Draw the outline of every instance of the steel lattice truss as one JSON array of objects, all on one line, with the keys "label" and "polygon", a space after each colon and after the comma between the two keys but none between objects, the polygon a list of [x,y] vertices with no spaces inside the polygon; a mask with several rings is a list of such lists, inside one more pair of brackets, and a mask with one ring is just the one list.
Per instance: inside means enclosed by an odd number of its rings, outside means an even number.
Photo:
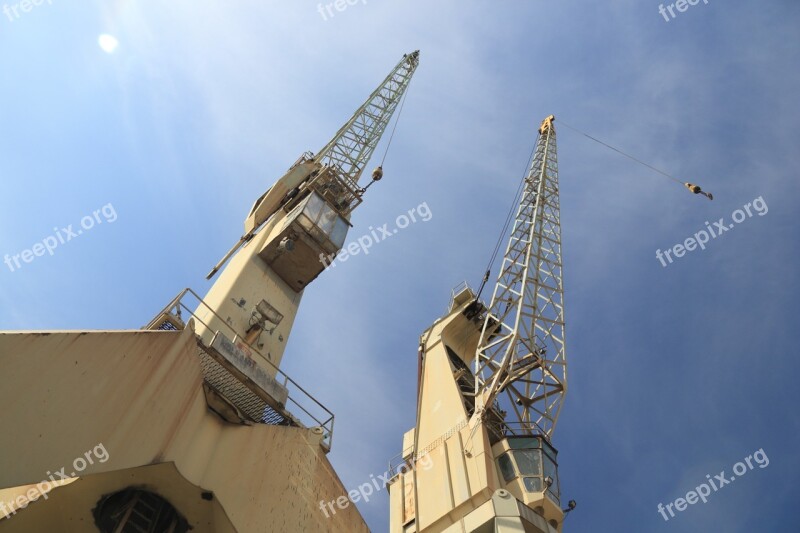
[{"label": "steel lattice truss", "polygon": [[365,102],[342,127],[325,147],[316,154],[315,159],[337,170],[344,179],[352,184],[357,184],[363,170],[373,153],[391,117],[407,87],[417,67],[419,59],[419,51],[405,55],[376,90],[369,96]]},{"label": "steel lattice truss", "polygon": [[551,116],[542,123],[532,164],[527,176],[510,239],[482,331],[476,358],[476,395],[483,406],[505,412],[504,429],[516,434],[542,433],[550,437],[556,423],[566,388],[566,362],[565,355],[561,241],[556,138]]}]

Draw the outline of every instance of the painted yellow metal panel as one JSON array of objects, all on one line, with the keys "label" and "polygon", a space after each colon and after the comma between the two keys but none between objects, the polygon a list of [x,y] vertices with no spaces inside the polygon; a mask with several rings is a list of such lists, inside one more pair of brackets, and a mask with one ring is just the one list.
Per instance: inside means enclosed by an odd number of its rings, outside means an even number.
[{"label": "painted yellow metal panel", "polygon": [[[208,408],[202,388],[202,376],[194,334],[188,329],[181,332],[142,331],[108,332],[0,333],[0,365],[15,371],[0,373],[0,405],[5,406],[0,444],[5,456],[19,460],[5,461],[0,472],[0,489],[39,483],[51,471],[66,467],[65,474],[71,474],[75,459],[102,442],[109,459],[90,465],[78,474],[81,480],[51,492],[50,500],[61,494],[76,493],[83,506],[59,505],[39,500],[3,524],[8,531],[36,531],[25,527],[28,521],[66,519],[77,520],[71,531],[94,531],[85,517],[100,495],[101,486],[118,491],[136,480],[130,473],[153,466],[170,466],[147,482],[156,491],[170,492],[176,500],[201,491],[212,492],[221,509],[213,516],[223,516],[236,531],[314,531],[367,532],[367,526],[352,503],[324,514],[319,505],[346,495],[346,490],[332,468],[320,444],[321,437],[309,429],[259,424],[249,426],[226,423]],[[177,505],[179,511],[200,520],[211,518],[197,510],[192,502]]]},{"label": "painted yellow metal panel", "polygon": [[451,484],[454,502],[456,507],[464,503],[472,497],[467,477],[467,470],[466,463],[468,459],[465,456],[460,432],[455,434],[453,438],[449,439],[446,443],[448,453],[447,453],[450,463],[449,467]]}]

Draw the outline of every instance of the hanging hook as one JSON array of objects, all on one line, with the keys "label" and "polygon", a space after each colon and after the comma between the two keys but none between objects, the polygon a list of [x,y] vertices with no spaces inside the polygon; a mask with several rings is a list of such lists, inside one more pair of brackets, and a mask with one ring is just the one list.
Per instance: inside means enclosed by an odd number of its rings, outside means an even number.
[{"label": "hanging hook", "polygon": [[701,194],[705,196],[710,200],[713,200],[713,194],[703,191],[700,186],[688,182],[684,183],[685,187],[693,193],[696,194]]}]

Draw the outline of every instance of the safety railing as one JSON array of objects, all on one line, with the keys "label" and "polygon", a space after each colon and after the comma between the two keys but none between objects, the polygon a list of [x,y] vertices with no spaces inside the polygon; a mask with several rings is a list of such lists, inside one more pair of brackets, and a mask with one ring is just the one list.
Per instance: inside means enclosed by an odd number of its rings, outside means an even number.
[{"label": "safety railing", "polygon": [[448,314],[457,306],[463,304],[466,300],[470,299],[474,300],[476,296],[472,289],[466,281],[462,281],[451,290],[451,296],[448,303],[447,310]]},{"label": "safety railing", "polygon": [[[142,329],[159,330],[183,330],[190,317],[211,331],[215,331],[195,313],[195,309],[203,308],[209,311],[227,331],[218,331],[235,343],[244,343],[252,352],[261,356],[258,364],[266,364],[274,372],[275,380],[288,391],[288,395],[284,407],[271,403],[264,407],[264,411],[256,422],[271,424],[286,424],[309,428],[320,427],[323,431],[323,447],[329,451],[331,447],[335,415],[296,382],[260,353],[258,349],[245,341],[243,336],[224,320],[191,289],[187,288],[182,291],[149,323]],[[239,400],[238,408],[245,412],[252,411],[252,402],[250,398],[247,406],[242,403],[246,400]],[[229,373],[227,380],[236,379],[237,384],[252,390],[251,385]],[[203,364],[205,374],[213,364],[216,373],[223,372],[212,361],[210,365]],[[199,343],[209,352],[216,351],[198,336]],[[238,398],[229,398],[236,406]],[[193,300],[196,305],[190,307]]]}]

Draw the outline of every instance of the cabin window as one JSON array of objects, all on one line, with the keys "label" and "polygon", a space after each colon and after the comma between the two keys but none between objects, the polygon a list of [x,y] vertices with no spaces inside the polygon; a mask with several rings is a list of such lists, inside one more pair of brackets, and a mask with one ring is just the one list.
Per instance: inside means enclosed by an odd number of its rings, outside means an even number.
[{"label": "cabin window", "polygon": [[501,474],[506,483],[510,482],[516,477],[516,473],[511,459],[508,453],[505,453],[498,458],[498,462]]}]

